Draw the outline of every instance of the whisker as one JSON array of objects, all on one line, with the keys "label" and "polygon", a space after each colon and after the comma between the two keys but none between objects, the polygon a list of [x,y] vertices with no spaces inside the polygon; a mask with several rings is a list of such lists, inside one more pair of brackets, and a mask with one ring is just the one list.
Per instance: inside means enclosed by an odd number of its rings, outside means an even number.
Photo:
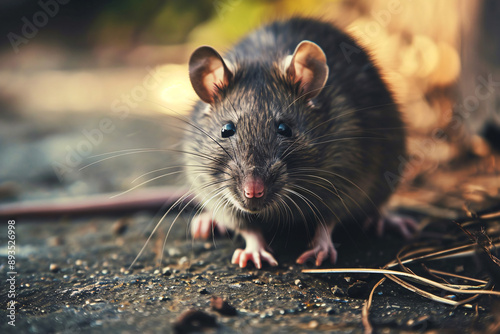
[{"label": "whisker", "polygon": [[[141,153],[160,152],[164,152],[168,150],[162,149],[145,149],[137,150],[133,149],[133,151],[127,150],[123,150],[127,152],[115,155],[111,157],[107,157],[91,163],[80,168],[79,171],[81,171],[91,166],[99,163],[105,161],[119,157],[134,154]],[[96,155],[91,157],[89,157],[89,159],[95,157],[101,156],[109,153],[105,153],[105,154]]]},{"label": "whisker", "polygon": [[[152,237],[159,227],[160,225],[168,214],[180,203],[190,196],[191,196],[195,193],[193,192],[188,192],[188,193],[177,200],[162,216],[158,222],[155,226],[153,230],[150,234],[145,243],[137,255],[128,268],[129,271],[141,256]],[[194,196],[193,199],[197,197],[198,196]]]},{"label": "whisker", "polygon": [[301,170],[306,171],[315,171],[332,175],[341,179],[347,182],[353,186],[362,193],[373,206],[379,214],[381,214],[379,209],[377,205],[375,205],[375,204],[371,198],[364,190],[351,180],[339,174],[332,171],[314,168],[310,168],[309,167],[305,168],[301,168]]},{"label": "whisker", "polygon": [[143,182],[135,186],[120,193],[114,195],[109,198],[115,198],[121,196],[134,190],[146,184],[154,181],[158,179],[181,173],[183,172],[181,171],[174,171],[176,172],[172,172],[158,176]]}]

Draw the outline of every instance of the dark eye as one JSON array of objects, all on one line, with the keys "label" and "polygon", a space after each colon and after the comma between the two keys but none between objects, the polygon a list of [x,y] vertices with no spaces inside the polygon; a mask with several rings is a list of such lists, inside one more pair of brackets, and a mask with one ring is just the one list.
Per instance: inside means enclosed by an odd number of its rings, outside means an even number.
[{"label": "dark eye", "polygon": [[232,136],[235,134],[236,130],[236,128],[234,124],[232,123],[228,123],[223,126],[221,131],[221,135],[223,138],[227,138]]},{"label": "dark eye", "polygon": [[291,137],[292,133],[292,132],[291,128],[287,125],[283,123],[280,123],[278,126],[277,132],[281,135],[287,137]]}]

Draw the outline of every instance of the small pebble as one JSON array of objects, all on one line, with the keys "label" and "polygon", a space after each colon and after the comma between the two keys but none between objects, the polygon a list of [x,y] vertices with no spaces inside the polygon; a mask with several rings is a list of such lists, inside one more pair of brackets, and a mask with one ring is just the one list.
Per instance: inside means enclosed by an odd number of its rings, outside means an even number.
[{"label": "small pebble", "polygon": [[47,241],[48,245],[52,247],[59,246],[63,245],[65,240],[58,236],[53,236],[55,237],[50,237]]},{"label": "small pebble", "polygon": [[181,314],[173,325],[174,331],[176,333],[186,333],[196,331],[200,332],[206,328],[212,328],[217,327],[216,317],[202,311],[194,309],[190,309]]},{"label": "small pebble", "polygon": [[112,227],[111,227],[113,234],[118,235],[122,235],[126,232],[129,223],[127,219],[122,218],[113,223]]},{"label": "small pebble", "polygon": [[180,250],[176,248],[169,248],[167,251],[169,256],[173,257],[178,256],[181,254]]},{"label": "small pebble", "polygon": [[205,288],[203,288],[197,291],[201,294],[209,294],[209,291]]},{"label": "small pebble", "polygon": [[347,294],[349,297],[356,298],[361,298],[366,296],[369,292],[369,288],[370,288],[368,283],[364,281],[356,281],[348,287]]},{"label": "small pebble", "polygon": [[332,307],[328,307],[326,310],[326,311],[328,315],[332,315],[337,314],[337,311]]},{"label": "small pebble", "polygon": [[50,264],[49,268],[51,272],[55,273],[59,271],[60,269],[59,265],[53,263],[51,264]]},{"label": "small pebble", "polygon": [[332,293],[336,296],[345,296],[345,292],[339,287],[336,284],[335,286],[331,288]]},{"label": "small pebble", "polygon": [[308,328],[313,329],[317,329],[319,326],[319,322],[315,320],[313,320],[308,323]]},{"label": "small pebble", "polygon": [[223,315],[232,316],[237,315],[237,312],[235,308],[231,305],[224,299],[220,297],[216,297],[214,295],[211,299],[210,304],[212,309]]}]

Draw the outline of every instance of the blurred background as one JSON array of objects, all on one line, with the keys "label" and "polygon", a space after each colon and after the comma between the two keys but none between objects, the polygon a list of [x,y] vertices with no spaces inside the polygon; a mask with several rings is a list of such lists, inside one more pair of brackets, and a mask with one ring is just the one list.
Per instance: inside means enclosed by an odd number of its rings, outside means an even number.
[{"label": "blurred background", "polygon": [[[196,99],[188,79],[187,62],[192,50],[201,45],[210,45],[223,52],[246,33],[264,23],[294,15],[312,16],[333,22],[353,35],[373,56],[402,107],[407,122],[411,155],[404,175],[402,191],[422,189],[429,181],[442,187],[455,188],[473,198],[497,197],[500,186],[495,151],[499,149],[500,107],[500,3],[493,0],[474,1],[456,0],[419,1],[401,0],[322,0],[314,1],[270,0],[266,1],[228,0],[154,0],[145,2],[126,0],[3,0],[0,4],[1,45],[0,50],[0,202],[69,197],[127,191],[148,180],[142,187],[183,183],[177,156],[163,149],[176,148],[184,126],[176,117],[186,114]],[[481,182],[461,182],[461,175],[448,172],[464,167],[466,175],[475,177]],[[421,200],[429,200],[428,193]]]}]

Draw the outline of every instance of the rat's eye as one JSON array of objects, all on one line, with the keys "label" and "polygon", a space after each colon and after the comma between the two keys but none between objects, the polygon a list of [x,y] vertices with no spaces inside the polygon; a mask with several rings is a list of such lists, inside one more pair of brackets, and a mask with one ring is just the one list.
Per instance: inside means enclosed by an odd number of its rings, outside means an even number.
[{"label": "rat's eye", "polygon": [[286,137],[291,137],[292,135],[292,131],[290,127],[284,123],[280,123],[278,126],[277,130],[278,134],[279,134]]},{"label": "rat's eye", "polygon": [[236,131],[236,129],[235,125],[231,122],[226,124],[222,127],[221,134],[222,138],[226,138],[230,137],[234,135]]}]

